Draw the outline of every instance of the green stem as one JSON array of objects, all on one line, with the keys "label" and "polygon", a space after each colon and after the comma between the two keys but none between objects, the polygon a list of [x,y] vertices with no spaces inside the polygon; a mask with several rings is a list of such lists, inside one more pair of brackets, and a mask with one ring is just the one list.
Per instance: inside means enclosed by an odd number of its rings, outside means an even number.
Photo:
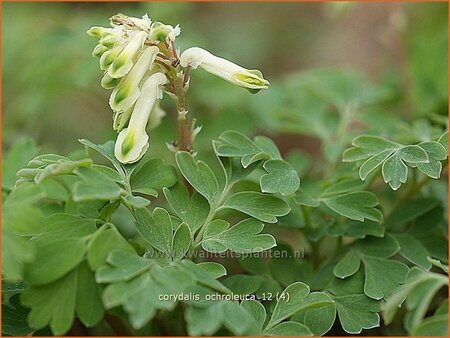
[{"label": "green stem", "polygon": [[207,224],[209,224],[214,218],[214,217],[218,210],[220,210],[223,203],[225,199],[228,195],[233,185],[234,184],[228,184],[224,189],[221,194],[217,201],[212,205],[209,213],[204,223],[202,224],[198,233],[194,240],[194,249],[198,249],[202,241],[204,232]]}]

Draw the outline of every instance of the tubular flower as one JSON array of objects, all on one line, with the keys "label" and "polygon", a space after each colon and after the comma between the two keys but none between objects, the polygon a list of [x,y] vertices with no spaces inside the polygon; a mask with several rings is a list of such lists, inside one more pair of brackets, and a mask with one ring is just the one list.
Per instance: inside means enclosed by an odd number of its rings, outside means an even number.
[{"label": "tubular flower", "polygon": [[262,73],[258,70],[248,70],[228,60],[218,57],[203,49],[198,47],[193,47],[188,49],[181,54],[180,61],[181,66],[184,67],[190,66],[193,70],[200,66],[202,68],[206,71],[219,77],[229,82],[247,89],[254,94],[262,89],[268,88],[269,82],[263,78]]},{"label": "tubular flower", "polygon": [[[109,101],[111,108],[115,111],[123,111],[129,109],[136,101],[140,95],[139,84],[150,68],[159,50],[155,45],[150,47],[146,48],[139,58],[135,65],[126,77],[122,78],[119,84],[114,88]],[[113,82],[114,77],[110,78]]]},{"label": "tubular flower", "polygon": [[139,160],[144,155],[148,148],[148,140],[149,138],[146,132],[146,126],[150,117],[150,115],[158,99],[161,99],[163,94],[162,86],[167,82],[166,76],[162,73],[155,73],[146,80],[142,87],[142,93],[137,101],[131,114],[128,126],[119,133],[115,146],[115,155],[118,160],[123,163],[133,163]]}]

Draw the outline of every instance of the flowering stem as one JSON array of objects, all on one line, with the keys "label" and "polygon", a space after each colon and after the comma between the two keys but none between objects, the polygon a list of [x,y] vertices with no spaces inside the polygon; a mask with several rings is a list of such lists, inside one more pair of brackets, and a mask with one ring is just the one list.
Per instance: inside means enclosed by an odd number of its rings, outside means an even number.
[{"label": "flowering stem", "polygon": [[188,117],[187,116],[187,107],[185,86],[189,75],[189,70],[187,69],[185,73],[178,74],[177,70],[179,62],[179,59],[175,47],[172,42],[170,45],[166,42],[158,44],[158,46],[165,60],[172,61],[170,65],[165,63],[164,61],[155,61],[165,68],[170,79],[170,89],[177,98],[177,109],[178,115],[177,119],[178,123],[178,150],[192,152],[192,135]]},{"label": "flowering stem", "polygon": [[191,130],[187,116],[187,111],[186,94],[184,88],[184,77],[179,77],[175,75],[174,84],[175,95],[176,95],[178,99],[177,103],[178,119],[177,117],[178,125],[178,148],[179,150],[191,152],[192,150],[192,139]]}]

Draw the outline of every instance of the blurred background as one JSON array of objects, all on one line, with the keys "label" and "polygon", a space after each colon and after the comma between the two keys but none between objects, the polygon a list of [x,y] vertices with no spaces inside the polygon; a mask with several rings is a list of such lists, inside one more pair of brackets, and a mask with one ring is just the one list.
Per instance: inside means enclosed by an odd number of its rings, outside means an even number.
[{"label": "blurred background", "polygon": [[[305,160],[308,156],[323,156],[329,162],[336,161],[352,137],[364,130],[373,130],[406,142],[414,142],[438,135],[446,125],[448,104],[447,63],[447,3],[171,3],[153,2],[149,3],[4,3],[2,20],[3,142],[4,149],[24,137],[32,137],[44,152],[68,153],[81,148],[77,138],[87,138],[98,144],[117,137],[112,128],[112,114],[108,104],[109,91],[100,87],[101,72],[96,58],[90,56],[97,39],[87,36],[86,31],[92,25],[108,26],[109,17],[119,12],[132,16],[141,16],[146,13],[154,20],[181,26],[183,32],[177,41],[182,50],[191,46],[200,46],[246,67],[260,69],[271,83],[270,89],[254,95],[199,70],[192,73],[188,101],[190,114],[205,126],[195,142],[196,151],[211,150],[211,140],[225,130],[235,129],[249,135],[264,134],[274,138],[284,154]],[[176,138],[174,105],[166,95],[162,106],[168,113],[161,126],[151,133],[151,156],[173,157],[163,144]]]}]

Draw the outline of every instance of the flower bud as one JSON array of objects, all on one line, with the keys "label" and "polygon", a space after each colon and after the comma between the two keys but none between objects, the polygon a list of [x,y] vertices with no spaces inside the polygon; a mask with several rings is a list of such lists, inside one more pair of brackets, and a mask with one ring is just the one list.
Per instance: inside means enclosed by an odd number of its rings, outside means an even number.
[{"label": "flower bud", "polygon": [[108,72],[111,77],[115,78],[119,78],[124,76],[129,72],[133,65],[133,58],[136,54],[142,47],[148,33],[140,31],[135,34],[131,40],[123,49],[117,57],[112,63],[109,67]]},{"label": "flower bud", "polygon": [[113,121],[113,129],[118,132],[122,131],[124,129],[128,122],[130,118],[133,109],[131,108],[125,111],[118,111],[114,112]]},{"label": "flower bud", "polygon": [[156,22],[152,24],[151,29],[149,36],[151,40],[156,41],[165,41],[168,37],[170,41],[174,41],[176,37],[180,34],[180,27],[177,25],[174,29],[174,27],[170,25],[166,25],[160,22]]},{"label": "flower bud", "polygon": [[99,57],[104,53],[109,50],[108,48],[103,45],[99,44],[93,49],[92,56],[97,57]]},{"label": "flower bud", "polygon": [[109,49],[111,48],[119,42],[119,40],[117,36],[113,34],[107,34],[103,36],[99,41],[100,44],[108,48]]},{"label": "flower bud", "polygon": [[195,69],[199,66],[206,71],[219,77],[229,82],[245,88],[251,92],[255,93],[262,89],[268,88],[269,82],[263,78],[262,73],[258,70],[248,70],[228,60],[218,57],[203,49],[196,47],[192,47],[183,52],[180,58],[180,63],[183,68],[189,66],[193,69]]},{"label": "flower bud", "polygon": [[133,163],[139,160],[145,153],[148,148],[148,136],[145,129],[152,111],[158,99],[161,99],[163,94],[162,86],[167,82],[166,76],[162,73],[155,73],[148,78],[142,87],[141,94],[135,105],[131,115],[128,127],[124,129],[119,133],[115,146],[115,155],[118,160],[123,163]]},{"label": "flower bud", "polygon": [[121,79],[119,78],[113,78],[109,76],[107,72],[106,72],[103,77],[101,81],[101,86],[105,89],[111,89],[115,87],[120,83]]},{"label": "flower bud", "polygon": [[139,84],[151,66],[156,57],[156,55],[159,51],[158,47],[152,46],[145,49],[134,66],[126,77],[122,78],[119,84],[115,88],[112,93],[109,101],[111,108],[116,111],[123,111],[129,109],[136,101],[140,95],[140,91],[138,87]]},{"label": "flower bud", "polygon": [[107,33],[111,33],[115,30],[113,28],[109,28],[94,26],[95,27],[91,27],[87,32],[88,35],[93,37],[100,38],[105,34]]},{"label": "flower bud", "polygon": [[115,46],[111,49],[104,52],[101,56],[99,61],[100,67],[103,70],[107,70],[114,61],[118,56],[124,47],[125,46],[121,44]]}]

